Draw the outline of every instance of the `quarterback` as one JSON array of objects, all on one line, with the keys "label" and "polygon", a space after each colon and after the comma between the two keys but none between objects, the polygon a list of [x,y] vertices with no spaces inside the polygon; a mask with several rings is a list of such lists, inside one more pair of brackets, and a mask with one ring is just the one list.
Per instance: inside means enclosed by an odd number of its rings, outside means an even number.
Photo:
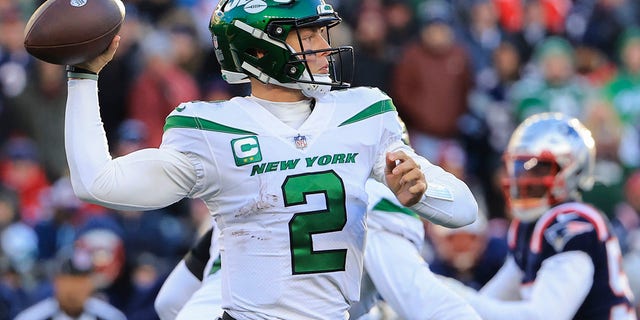
[{"label": "quarterback", "polygon": [[333,61],[353,52],[350,47],[331,48],[328,39],[329,29],[340,22],[337,12],[322,0],[289,0],[237,1],[220,1],[213,13],[210,25],[216,57],[221,66],[223,78],[230,83],[251,82],[251,95],[220,102],[193,101],[180,104],[167,118],[160,147],[142,150],[114,159],[110,157],[99,115],[97,92],[97,74],[117,50],[119,36],[115,37],[108,50],[95,59],[70,68],[65,129],[66,150],[74,189],[79,198],[109,207],[140,210],[164,207],[185,197],[203,199],[220,229],[220,240],[223,319],[345,319],[350,304],[359,299],[366,227],[365,216],[367,201],[365,183],[369,176],[387,185],[399,201],[435,223],[450,227],[462,226],[473,222],[477,214],[477,204],[465,183],[419,156],[401,142],[401,130],[394,105],[387,95],[374,88],[347,89],[348,85],[334,69]]}]

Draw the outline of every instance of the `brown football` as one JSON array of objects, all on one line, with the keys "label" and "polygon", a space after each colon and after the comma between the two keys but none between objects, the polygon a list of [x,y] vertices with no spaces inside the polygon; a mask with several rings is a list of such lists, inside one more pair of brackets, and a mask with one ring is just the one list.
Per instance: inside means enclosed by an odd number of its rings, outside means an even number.
[{"label": "brown football", "polygon": [[97,56],[107,49],[113,38],[119,31],[125,16],[125,8],[121,0],[47,0],[33,13],[28,22],[25,29],[24,46],[29,53],[37,58],[50,63],[64,65],[72,65],[87,61]]}]

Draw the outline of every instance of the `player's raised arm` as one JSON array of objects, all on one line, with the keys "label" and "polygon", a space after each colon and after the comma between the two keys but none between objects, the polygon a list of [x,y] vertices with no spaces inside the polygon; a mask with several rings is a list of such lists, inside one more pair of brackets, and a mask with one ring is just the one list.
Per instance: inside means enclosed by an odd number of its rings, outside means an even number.
[{"label": "player's raised arm", "polygon": [[80,69],[69,72],[68,92],[65,121],[65,147],[74,191],[83,200],[113,208],[142,210],[164,207],[185,197],[195,183],[195,170],[185,155],[175,151],[164,149],[147,149],[138,151],[116,159],[111,158],[105,134],[100,117],[97,84],[97,74],[112,58],[117,48],[119,36],[116,36],[108,50],[96,58],[79,65]]}]

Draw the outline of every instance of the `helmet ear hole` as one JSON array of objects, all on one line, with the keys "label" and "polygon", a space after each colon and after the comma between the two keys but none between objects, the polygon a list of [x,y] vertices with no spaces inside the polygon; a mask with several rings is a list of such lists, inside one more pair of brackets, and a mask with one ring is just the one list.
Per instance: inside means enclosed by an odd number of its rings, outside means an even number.
[{"label": "helmet ear hole", "polygon": [[292,62],[285,64],[283,72],[289,77],[295,79],[299,78],[301,74],[304,70],[305,69],[295,64],[300,64],[299,62],[297,63],[293,63]]},{"label": "helmet ear hole", "polygon": [[280,39],[286,38],[284,36],[286,31],[284,27],[282,25],[274,23],[272,23],[266,26],[266,32],[269,36]]}]

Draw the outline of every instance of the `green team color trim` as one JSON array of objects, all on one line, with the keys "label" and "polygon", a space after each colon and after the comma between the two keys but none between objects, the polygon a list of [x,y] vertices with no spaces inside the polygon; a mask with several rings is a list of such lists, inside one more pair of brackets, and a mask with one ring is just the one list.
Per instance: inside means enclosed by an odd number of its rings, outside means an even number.
[{"label": "green team color trim", "polygon": [[219,255],[214,262],[211,267],[210,272],[209,270],[209,275],[213,274],[221,270],[221,256]]},{"label": "green team color trim", "polygon": [[203,130],[220,132],[224,133],[246,135],[257,135],[256,133],[240,129],[227,126],[217,123],[200,118],[196,117],[180,116],[169,116],[166,120],[164,131],[166,131],[172,128],[191,128]]},{"label": "green team color trim", "polygon": [[367,119],[374,116],[388,112],[397,110],[390,99],[388,100],[383,100],[375,103],[360,112],[349,119],[340,124],[339,126],[343,126]]},{"label": "green team color trim", "polygon": [[420,218],[419,217],[416,213],[409,209],[405,207],[399,206],[392,202],[386,199],[381,199],[373,208],[373,210],[381,211],[385,212],[394,213],[402,213],[416,218]]}]

